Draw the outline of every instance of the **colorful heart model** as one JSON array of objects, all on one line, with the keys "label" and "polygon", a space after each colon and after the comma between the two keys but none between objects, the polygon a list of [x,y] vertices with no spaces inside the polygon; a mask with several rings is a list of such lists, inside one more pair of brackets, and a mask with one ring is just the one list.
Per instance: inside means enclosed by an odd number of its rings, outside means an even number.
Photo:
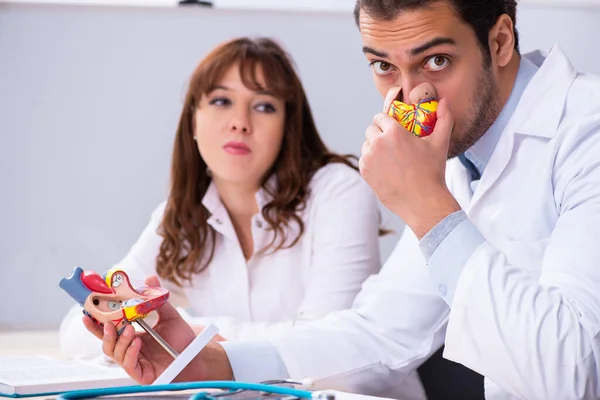
[{"label": "colorful heart model", "polygon": [[437,111],[438,101],[434,99],[426,99],[415,104],[407,104],[397,100],[392,102],[388,111],[388,115],[390,115],[405,127],[410,132],[419,137],[424,137],[430,135],[433,131],[437,118],[436,109]]}]

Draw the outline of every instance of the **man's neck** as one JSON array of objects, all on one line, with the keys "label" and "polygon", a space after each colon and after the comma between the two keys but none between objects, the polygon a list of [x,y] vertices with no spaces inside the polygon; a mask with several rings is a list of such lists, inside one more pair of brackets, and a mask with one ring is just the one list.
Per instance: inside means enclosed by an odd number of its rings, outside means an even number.
[{"label": "man's neck", "polygon": [[519,70],[521,62],[521,56],[514,50],[514,54],[509,62],[504,68],[500,69],[498,73],[498,77],[500,97],[500,102],[503,108],[505,107],[515,86],[517,77]]}]

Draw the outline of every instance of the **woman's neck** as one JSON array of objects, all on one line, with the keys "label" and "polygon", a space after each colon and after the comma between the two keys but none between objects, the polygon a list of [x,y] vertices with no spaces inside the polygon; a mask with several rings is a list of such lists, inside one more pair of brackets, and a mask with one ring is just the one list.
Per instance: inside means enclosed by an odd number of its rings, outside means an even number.
[{"label": "woman's neck", "polygon": [[258,212],[258,205],[256,199],[256,194],[259,188],[257,185],[249,185],[226,182],[214,179],[214,183],[217,189],[220,198],[225,207],[232,218],[236,217],[243,218],[245,217],[250,218]]},{"label": "woman's neck", "polygon": [[258,204],[256,200],[256,194],[258,187],[254,185],[233,184],[229,182],[225,182],[214,180],[219,195],[223,204],[227,210],[235,231],[245,259],[248,261],[254,252],[254,247],[251,224],[252,218],[259,210]]}]

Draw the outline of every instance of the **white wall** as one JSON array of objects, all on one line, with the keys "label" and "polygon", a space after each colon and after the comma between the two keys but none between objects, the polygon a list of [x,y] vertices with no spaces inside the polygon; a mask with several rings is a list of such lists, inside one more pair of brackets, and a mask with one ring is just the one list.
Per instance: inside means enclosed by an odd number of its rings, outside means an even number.
[{"label": "white wall", "polygon": [[[360,51],[360,38],[349,13],[318,13],[271,11],[211,10],[196,8],[89,7],[0,4],[0,279],[4,286],[0,296],[0,328],[56,327],[72,300],[58,288],[58,281],[76,265],[102,272],[124,255],[145,224],[152,209],[165,197],[171,145],[187,78],[197,62],[217,43],[238,35],[272,35],[278,38],[296,60],[320,129],[327,143],[336,151],[359,154],[364,130],[374,113],[380,110],[380,100],[373,87],[369,69]],[[578,67],[600,74],[600,54],[592,48],[592,39],[600,36],[600,9],[546,8],[529,4],[521,7],[519,22],[523,51],[559,41]],[[382,254],[387,257],[398,237],[382,239]],[[401,223],[384,212],[390,226],[399,230]]]}]

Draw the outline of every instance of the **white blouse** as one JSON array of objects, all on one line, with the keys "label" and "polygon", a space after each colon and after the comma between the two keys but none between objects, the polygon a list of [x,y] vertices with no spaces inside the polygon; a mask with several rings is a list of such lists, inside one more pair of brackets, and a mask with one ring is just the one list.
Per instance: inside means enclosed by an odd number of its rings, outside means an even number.
[{"label": "white blouse", "polygon": [[[304,233],[293,247],[266,254],[256,253],[271,241],[273,233],[259,211],[253,218],[252,227],[254,254],[246,261],[231,221],[214,185],[210,185],[202,201],[211,214],[208,223],[217,231],[214,255],[208,267],[181,288],[168,281],[161,280],[161,284],[171,291],[170,301],[182,311],[191,324],[216,324],[225,340],[252,339],[273,334],[282,334],[296,324],[320,318],[332,311],[349,308],[366,277],[379,272],[380,267],[378,233],[380,216],[376,197],[359,173],[340,163],[333,163],[325,166],[315,173],[309,185],[310,195],[300,216],[304,223]],[[157,233],[165,206],[164,202],[153,213],[149,223],[127,255],[115,266],[127,272],[134,285],[142,284],[146,276],[156,274],[156,259],[162,239]],[[81,322],[81,307],[75,305],[62,322],[60,336],[63,355],[74,358],[88,358],[101,355],[100,341],[87,332]],[[259,210],[272,198],[262,187],[256,194]],[[294,238],[298,226],[292,225],[288,237]]]}]

